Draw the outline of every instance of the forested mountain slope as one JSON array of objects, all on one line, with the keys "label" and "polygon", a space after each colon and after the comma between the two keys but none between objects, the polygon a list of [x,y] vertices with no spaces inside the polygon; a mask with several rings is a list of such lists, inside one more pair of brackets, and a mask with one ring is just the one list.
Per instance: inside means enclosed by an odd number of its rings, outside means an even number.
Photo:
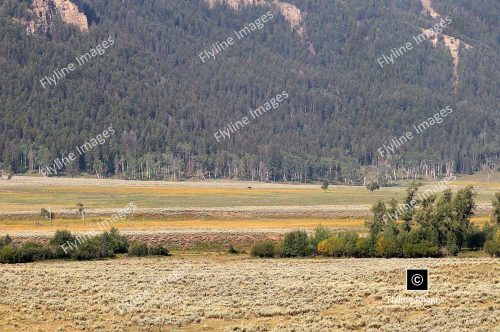
[{"label": "forested mountain slope", "polygon": [[[72,174],[87,172],[101,176],[119,176],[130,178],[224,177],[267,180],[290,180],[301,181],[327,178],[344,182],[361,182],[366,168],[374,168],[384,177],[443,174],[450,172],[469,173],[485,168],[498,169],[500,165],[499,55],[500,41],[498,22],[500,3],[487,0],[432,0],[433,10],[452,21],[440,32],[472,47],[458,47],[459,61],[454,74],[454,60],[442,37],[416,44],[413,38],[439,22],[416,0],[386,1],[291,0],[286,2],[300,11],[300,25],[293,25],[275,2],[233,6],[224,1],[185,0],[109,1],[93,0],[73,1],[88,18],[88,32],[55,16],[49,32],[27,33],[24,24],[33,18],[28,1],[0,0],[0,168],[17,172],[41,169],[82,146],[111,126],[114,133],[103,142],[91,147],[58,172]],[[377,150],[448,106],[453,113],[396,149],[394,154],[382,154]],[[277,108],[269,110],[227,137],[218,140],[214,133],[241,119],[284,91],[289,95]],[[234,44],[202,62],[200,54],[229,38],[235,38]],[[408,43],[413,42],[413,48],[382,67],[377,60]],[[55,83],[39,82],[49,76],[75,62],[76,68]],[[239,40],[234,34],[264,16],[269,20]],[[86,53],[93,53],[82,65],[76,60]]]}]

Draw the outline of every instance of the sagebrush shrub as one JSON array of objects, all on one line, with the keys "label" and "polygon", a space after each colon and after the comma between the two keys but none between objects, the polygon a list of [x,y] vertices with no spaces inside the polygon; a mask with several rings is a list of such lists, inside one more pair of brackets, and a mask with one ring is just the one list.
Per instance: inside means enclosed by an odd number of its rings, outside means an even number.
[{"label": "sagebrush shrub", "polygon": [[32,262],[33,258],[30,252],[26,251],[21,248],[9,245],[7,245],[0,248],[0,263],[6,263],[10,264],[21,263],[25,263]]},{"label": "sagebrush shrub", "polygon": [[40,244],[38,243],[28,242],[23,245],[21,249],[25,252],[25,254],[30,256],[32,261],[38,261],[43,260],[54,259],[55,257],[51,246]]},{"label": "sagebrush shrub", "polygon": [[93,238],[78,245],[76,249],[70,252],[70,257],[77,260],[99,260],[107,258],[111,258],[115,256],[114,252],[110,247],[108,243],[100,236],[97,236]]},{"label": "sagebrush shrub", "polygon": [[147,256],[148,254],[148,248],[147,244],[143,243],[136,242],[132,242],[129,247],[128,254],[131,256],[138,256],[136,257]]},{"label": "sagebrush shrub", "polygon": [[276,253],[275,246],[276,248],[275,243],[269,240],[266,240],[255,243],[252,247],[251,250],[251,255],[257,257],[274,257]]},{"label": "sagebrush shrub", "polygon": [[57,230],[53,237],[50,239],[49,244],[52,245],[62,245],[67,243],[68,242],[74,242],[77,240],[76,239],[69,230]]},{"label": "sagebrush shrub", "polygon": [[112,228],[109,232],[106,231],[100,236],[108,249],[113,251],[115,253],[127,253],[130,244],[128,238],[119,234],[118,230],[116,228]]},{"label": "sagebrush shrub", "polygon": [[154,244],[148,247],[148,253],[149,255],[158,256],[170,256],[170,254],[167,248],[159,244]]}]

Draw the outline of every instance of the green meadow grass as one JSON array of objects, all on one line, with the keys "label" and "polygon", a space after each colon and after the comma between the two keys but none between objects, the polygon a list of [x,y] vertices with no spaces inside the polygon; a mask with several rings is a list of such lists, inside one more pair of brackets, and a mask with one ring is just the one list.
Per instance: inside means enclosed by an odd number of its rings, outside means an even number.
[{"label": "green meadow grass", "polygon": [[[73,208],[80,202],[84,204],[86,208],[114,208],[123,207],[132,201],[139,208],[166,208],[173,207],[188,208],[199,207],[203,208],[216,207],[261,206],[303,206],[326,205],[371,205],[380,200],[389,200],[395,197],[401,202],[405,194],[405,187],[401,186],[384,188],[373,192],[368,191],[365,187],[330,186],[327,192],[322,191],[319,184],[317,189],[309,187],[298,186],[290,188],[239,188],[211,187],[128,187],[123,185],[106,187],[100,186],[87,186],[83,187],[69,186],[12,186],[0,187],[0,212],[17,211],[34,211],[49,207],[54,209]],[[476,188],[478,195],[476,200],[477,204],[487,204],[491,202],[495,192],[499,191],[497,182],[490,185],[481,183]],[[429,184],[422,189],[430,188]]]},{"label": "green meadow grass", "polygon": [[78,202],[82,202],[87,208],[107,208],[122,207],[133,201],[139,208],[198,207],[225,207],[248,206],[300,206],[323,205],[359,205],[372,204],[381,199],[400,198],[404,196],[404,188],[383,188],[379,191],[371,193],[365,187],[338,188],[333,187],[326,192],[320,189],[268,189],[214,188],[184,189],[146,188],[126,187],[112,188],[94,187],[90,188],[64,187],[16,187],[0,188],[0,211],[27,211],[38,210],[43,207],[62,208],[74,208]]}]

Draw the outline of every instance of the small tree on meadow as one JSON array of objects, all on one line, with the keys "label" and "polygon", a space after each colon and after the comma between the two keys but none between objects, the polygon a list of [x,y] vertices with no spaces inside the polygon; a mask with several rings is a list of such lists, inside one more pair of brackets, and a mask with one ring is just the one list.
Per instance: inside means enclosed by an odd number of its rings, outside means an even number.
[{"label": "small tree on meadow", "polygon": [[326,192],[328,188],[330,183],[329,182],[326,178],[323,182],[322,186],[320,187]]},{"label": "small tree on meadow", "polygon": [[84,207],[83,203],[77,203],[77,206],[76,204],[78,211],[82,217],[83,221],[84,219],[84,214],[85,216]]},{"label": "small tree on meadow", "polygon": [[39,215],[41,218],[45,218],[50,221],[51,221],[51,223],[54,218],[54,213],[47,210],[48,209],[42,208]]},{"label": "small tree on meadow", "polygon": [[376,190],[379,190],[380,188],[380,186],[378,182],[372,182],[374,183],[370,183],[366,185],[366,188],[372,192]]},{"label": "small tree on meadow", "polygon": [[[52,223],[52,219],[54,219],[54,212],[50,212],[50,211],[44,208],[43,207],[40,211],[40,214],[38,216],[43,219],[44,218],[50,221],[50,223]],[[35,220],[35,224],[36,226],[36,222]]]}]

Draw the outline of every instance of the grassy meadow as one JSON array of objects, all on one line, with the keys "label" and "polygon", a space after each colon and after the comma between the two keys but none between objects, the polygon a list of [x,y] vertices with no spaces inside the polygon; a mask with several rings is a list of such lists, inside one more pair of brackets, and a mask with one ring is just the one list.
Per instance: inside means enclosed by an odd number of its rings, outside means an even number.
[{"label": "grassy meadow", "polygon": [[[300,228],[311,229],[320,224],[333,228],[362,228],[369,213],[369,207],[377,201],[396,198],[401,202],[404,196],[407,182],[393,187],[385,187],[371,193],[363,186],[347,186],[331,185],[326,192],[321,189],[319,184],[277,184],[225,181],[175,182],[150,181],[146,182],[136,181],[56,178],[42,179],[34,177],[15,177],[13,181],[0,181],[0,233],[20,231],[54,231],[58,229],[66,229],[74,231],[86,231],[99,230],[97,222],[105,219],[112,209],[122,208],[132,201],[142,212],[117,221],[112,225],[120,229],[139,230],[214,230],[255,229],[262,230]],[[491,182],[482,181],[476,178],[464,177],[449,184],[454,191],[467,185],[473,185],[477,193],[476,201],[478,205],[489,205],[495,193],[500,191],[500,182],[496,179]],[[53,211],[74,211],[78,202],[84,203],[86,211],[93,209],[110,209],[101,216],[89,215],[83,220],[76,216],[58,217],[51,222],[36,217],[41,208],[49,208]],[[149,208],[165,208],[178,209],[180,213],[167,216],[151,215]],[[347,213],[330,215],[312,214],[326,207],[328,209],[345,209]],[[188,209],[209,209],[211,208],[222,209],[222,212],[190,214]],[[17,212],[32,212],[29,218],[1,216],[2,213],[7,214]],[[486,215],[479,215],[472,220],[480,226],[490,218]],[[273,211],[263,215],[255,214],[259,208],[273,208]],[[432,188],[436,183],[427,182],[421,190]],[[302,212],[294,215],[286,215],[293,208]],[[363,208],[364,216],[357,213],[355,208]],[[244,214],[234,213],[246,209]],[[223,208],[232,208],[231,212]]]},{"label": "grassy meadow", "polygon": [[300,206],[323,205],[361,205],[372,204],[380,199],[401,198],[404,194],[404,187],[384,188],[376,192],[371,193],[365,187],[338,187],[332,186],[326,193],[319,188],[282,188],[278,189],[266,188],[170,188],[128,187],[56,187],[18,187],[0,188],[0,211],[25,211],[38,210],[43,207],[50,206],[55,209],[74,207],[77,202],[83,202],[87,208],[105,208],[122,207],[131,202],[142,208],[159,208],[178,207],[182,208],[205,207],[270,206]]},{"label": "grassy meadow", "polygon": [[[0,212],[38,211],[42,208],[63,209],[74,208],[79,201],[87,208],[120,208],[133,201],[138,208],[195,208],[258,206],[306,206],[329,205],[337,206],[348,205],[371,205],[380,200],[395,198],[401,201],[405,194],[406,183],[393,187],[385,187],[371,193],[363,186],[343,186],[331,185],[326,192],[320,189],[320,185],[273,185],[247,182],[236,186],[213,181],[206,184],[202,182],[179,183],[179,185],[163,186],[159,180],[154,187],[151,182],[131,181],[110,181],[110,185],[104,186],[94,182],[100,180],[89,180],[88,185],[71,185],[71,179],[67,179],[70,185],[46,185],[41,181],[35,185],[27,185],[22,182],[5,184],[9,181],[0,181]],[[453,190],[472,184],[477,192],[476,204],[489,204],[494,197],[494,193],[500,191],[500,181],[484,182],[464,179],[449,184]],[[432,188],[436,183],[427,182],[421,190]]]}]

